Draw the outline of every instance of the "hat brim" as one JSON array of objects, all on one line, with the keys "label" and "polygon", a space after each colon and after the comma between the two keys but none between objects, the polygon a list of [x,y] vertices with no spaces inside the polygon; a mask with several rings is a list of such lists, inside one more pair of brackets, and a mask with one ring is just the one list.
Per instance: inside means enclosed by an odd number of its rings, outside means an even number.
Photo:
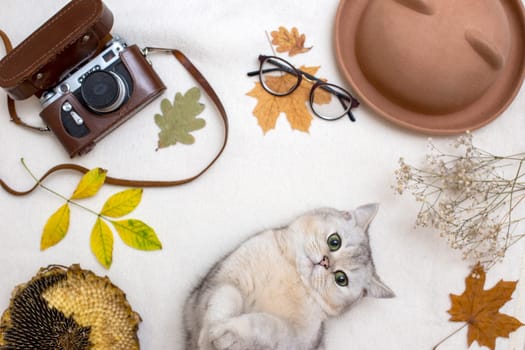
[{"label": "hat brim", "polygon": [[525,38],[525,20],[522,0],[510,0],[501,2],[508,18],[511,40],[511,47],[504,68],[490,88],[486,90],[480,98],[464,108],[453,112],[436,115],[427,114],[420,111],[415,111],[408,106],[390,99],[381,92],[366,76],[361,69],[356,53],[356,33],[363,14],[369,4],[369,0],[341,0],[337,13],[335,23],[335,47],[337,60],[342,73],[360,99],[382,117],[403,127],[428,134],[446,135],[462,133],[468,130],[473,130],[484,126],[493,120],[503,112],[517,95],[525,75],[525,51],[523,42]]}]

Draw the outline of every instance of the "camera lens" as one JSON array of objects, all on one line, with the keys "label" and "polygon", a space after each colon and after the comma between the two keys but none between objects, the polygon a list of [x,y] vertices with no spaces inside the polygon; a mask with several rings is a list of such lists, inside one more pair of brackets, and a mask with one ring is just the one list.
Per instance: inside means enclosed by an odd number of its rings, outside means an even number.
[{"label": "camera lens", "polygon": [[85,102],[93,111],[101,113],[108,113],[114,111],[122,105],[126,97],[126,86],[122,78],[113,72],[107,71],[97,71],[88,75],[84,80],[81,87],[81,95]]}]

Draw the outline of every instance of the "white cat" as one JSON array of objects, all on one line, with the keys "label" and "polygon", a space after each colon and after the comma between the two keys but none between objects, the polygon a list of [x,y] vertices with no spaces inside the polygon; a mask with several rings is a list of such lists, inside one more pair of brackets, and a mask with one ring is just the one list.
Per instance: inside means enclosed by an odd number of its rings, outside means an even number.
[{"label": "white cat", "polygon": [[358,208],[351,212],[332,209],[319,209],[301,216],[286,227],[262,232],[250,238],[214,266],[199,285],[191,294],[185,306],[186,350],[293,350],[314,350],[323,348],[323,323],[328,317],[340,315],[365,295],[381,298],[393,297],[394,293],[377,277],[372,259],[367,228],[378,210],[377,204],[369,204]]}]

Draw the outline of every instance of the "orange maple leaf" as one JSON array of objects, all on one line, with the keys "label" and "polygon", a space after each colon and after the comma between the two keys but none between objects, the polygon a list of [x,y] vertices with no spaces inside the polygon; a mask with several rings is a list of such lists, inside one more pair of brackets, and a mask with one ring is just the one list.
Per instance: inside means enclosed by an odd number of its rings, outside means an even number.
[{"label": "orange maple leaf", "polygon": [[462,295],[456,295],[450,294],[452,306],[448,312],[451,316],[450,321],[459,322],[466,322],[468,325],[468,343],[469,347],[476,340],[480,346],[485,346],[493,350],[495,349],[495,342],[497,337],[508,337],[510,333],[524,325],[517,319],[508,315],[499,313],[499,309],[510,300],[517,283],[516,281],[505,281],[501,280],[492,288],[488,290],[484,290],[485,279],[486,275],[482,266],[478,263],[473,269],[469,276],[465,280],[466,288]]},{"label": "orange maple leaf", "polygon": [[[311,122],[313,118],[307,107],[309,104],[309,94],[313,84],[303,79],[300,86],[298,86],[294,92],[289,95],[283,96],[275,96],[269,93],[263,88],[259,82],[255,83],[255,87],[246,95],[256,98],[258,102],[253,111],[254,116],[258,119],[258,122],[264,133],[275,128],[276,122],[281,112],[285,113],[288,121],[293,129],[305,132],[308,132]],[[295,84],[296,78],[288,74],[281,76],[276,76],[268,77],[264,83],[275,91],[284,91]],[[325,104],[330,102],[331,98],[331,94],[324,92],[316,94],[315,103],[320,104]],[[309,67],[301,66],[300,70],[310,74],[315,75],[319,67]]]},{"label": "orange maple leaf", "polygon": [[290,32],[284,27],[280,26],[278,31],[272,31],[271,35],[273,39],[271,43],[277,46],[277,51],[282,53],[283,52],[288,52],[289,56],[293,56],[297,54],[304,53],[310,50],[312,47],[306,48],[304,46],[306,38],[304,34],[299,34],[298,29],[294,26]]}]

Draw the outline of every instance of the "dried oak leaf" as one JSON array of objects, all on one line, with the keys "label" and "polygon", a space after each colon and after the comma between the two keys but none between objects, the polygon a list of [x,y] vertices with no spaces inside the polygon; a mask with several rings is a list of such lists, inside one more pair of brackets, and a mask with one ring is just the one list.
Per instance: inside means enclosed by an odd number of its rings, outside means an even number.
[{"label": "dried oak leaf", "polygon": [[304,34],[299,34],[298,30],[295,26],[289,31],[284,27],[280,26],[278,31],[271,31],[272,40],[272,44],[276,45],[277,52],[288,52],[289,56],[293,56],[297,54],[308,52],[312,47],[305,48],[304,46],[306,38]]},{"label": "dried oak leaf", "polygon": [[[259,100],[253,111],[254,116],[258,119],[258,122],[264,133],[275,128],[276,122],[281,112],[286,114],[287,119],[293,129],[305,132],[308,132],[311,123],[312,117],[307,107],[309,104],[309,96],[312,85],[313,84],[303,79],[300,86],[294,92],[289,95],[283,96],[275,96],[269,93],[262,87],[260,83],[255,83],[255,87],[246,94]],[[274,90],[279,91],[284,91],[295,84],[296,78],[290,75],[285,75],[281,76],[274,76],[266,78],[265,83]],[[316,95],[315,103],[320,104],[325,104],[330,102],[331,98],[331,94],[322,92]],[[309,67],[301,66],[299,69],[314,76],[320,67]]]},{"label": "dried oak leaf", "polygon": [[479,262],[465,280],[466,288],[462,295],[456,295],[450,294],[452,306],[448,312],[451,316],[450,321],[459,322],[466,322],[468,325],[468,343],[469,347],[476,340],[480,346],[485,346],[493,350],[495,349],[495,342],[497,337],[508,337],[510,333],[524,325],[518,319],[499,312],[499,309],[510,300],[518,281],[505,281],[501,280],[492,288],[484,291],[486,273]]},{"label": "dried oak leaf", "polygon": [[161,107],[162,115],[157,113],[154,117],[157,126],[162,130],[159,132],[158,149],[174,145],[178,142],[184,144],[194,144],[195,138],[190,133],[205,127],[205,120],[197,117],[204,110],[205,106],[199,102],[201,94],[199,88],[195,87],[188,90],[184,95],[177,93],[172,104],[168,99],[161,100]]}]

